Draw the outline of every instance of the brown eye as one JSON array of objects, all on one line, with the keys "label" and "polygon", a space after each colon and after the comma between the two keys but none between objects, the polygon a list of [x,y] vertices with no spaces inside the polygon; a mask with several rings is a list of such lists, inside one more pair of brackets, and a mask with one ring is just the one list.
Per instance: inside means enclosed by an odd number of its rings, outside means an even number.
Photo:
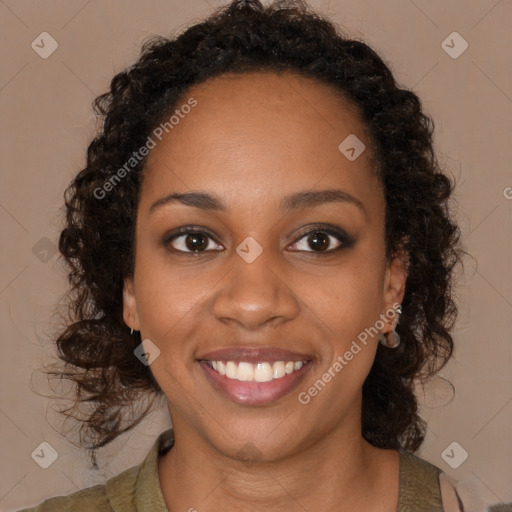
[{"label": "brown eye", "polygon": [[311,247],[317,249],[321,251],[325,250],[330,244],[329,236],[325,233],[320,232],[316,232],[309,235],[307,240]]},{"label": "brown eye", "polygon": [[316,228],[305,233],[290,247],[300,252],[318,253],[318,255],[325,254],[330,254],[345,248],[351,248],[355,243],[355,241],[342,231],[331,228],[322,229]]},{"label": "brown eye", "polygon": [[185,245],[189,250],[194,251],[201,251],[206,249],[208,245],[208,241],[207,237],[202,234],[193,233],[191,234],[185,235]]},{"label": "brown eye", "polygon": [[168,237],[163,242],[165,246],[171,246],[172,249],[177,252],[192,253],[199,253],[214,250],[222,250],[222,247],[215,243],[211,236],[204,232],[191,230],[186,230]]}]

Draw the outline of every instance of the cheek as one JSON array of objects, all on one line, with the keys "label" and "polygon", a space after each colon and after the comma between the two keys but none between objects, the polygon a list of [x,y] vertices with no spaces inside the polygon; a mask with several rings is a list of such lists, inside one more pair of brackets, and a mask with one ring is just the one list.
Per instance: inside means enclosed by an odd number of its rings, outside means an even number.
[{"label": "cheek", "polygon": [[301,388],[303,399],[312,401],[317,409],[315,414],[328,418],[333,410],[344,411],[358,400],[364,382],[373,364],[378,343],[378,335],[375,329],[375,323],[379,318],[382,301],[382,270],[374,260],[361,257],[356,257],[329,277],[322,280],[322,286],[306,283],[304,291],[308,290],[308,307],[314,310],[319,318],[318,325],[322,327],[326,337],[323,346],[324,357],[314,377]]},{"label": "cheek", "polygon": [[153,340],[156,344],[167,350],[175,347],[168,341],[179,339],[178,334],[193,315],[194,311],[200,308],[201,297],[204,293],[206,288],[203,281],[203,286],[195,286],[197,279],[185,279],[181,272],[174,271],[162,256],[148,250],[141,249],[137,255],[135,274],[135,289],[138,314],[141,326],[142,335]]},{"label": "cheek", "polygon": [[[358,335],[378,319],[382,302],[383,265],[379,264],[380,258],[379,247],[374,247],[371,237],[366,237],[356,248],[345,254],[339,264],[322,267],[310,264],[297,264],[293,269],[289,267],[285,280],[291,291],[303,304],[302,316],[310,316],[309,322],[315,322],[330,340],[327,344],[337,353],[342,353]],[[178,265],[174,267],[161,251],[149,248],[147,242],[139,244],[136,262],[135,283],[137,306],[143,336],[151,339],[165,351],[180,351],[186,340],[202,325],[199,318],[216,323],[209,315],[212,293],[222,291],[222,275],[229,272],[229,268],[225,269],[216,265]]]},{"label": "cheek", "polygon": [[370,256],[365,256],[361,253],[355,253],[342,265],[322,279],[322,286],[318,282],[313,286],[309,283],[304,291],[305,295],[317,311],[321,312],[322,319],[333,332],[337,334],[339,342],[343,345],[339,349],[348,343],[367,327],[374,325],[380,314],[383,297],[382,286],[384,269],[378,262],[378,258]]},{"label": "cheek", "polygon": [[189,390],[195,385],[192,372],[195,363],[193,339],[198,336],[196,332],[201,306],[201,297],[204,293],[204,287],[200,290],[200,286],[191,286],[190,280],[179,279],[163,265],[147,263],[140,259],[140,280],[135,279],[137,306],[143,340],[148,338],[158,347],[160,354],[151,364],[151,372],[168,398],[172,398],[173,403],[180,403],[184,388]]}]

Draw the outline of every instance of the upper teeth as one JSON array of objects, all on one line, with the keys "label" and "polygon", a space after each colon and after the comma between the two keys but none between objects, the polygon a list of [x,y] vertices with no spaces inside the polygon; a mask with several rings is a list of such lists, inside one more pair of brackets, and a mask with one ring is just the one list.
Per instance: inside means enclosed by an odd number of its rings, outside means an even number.
[{"label": "upper teeth", "polygon": [[267,362],[262,362],[254,364],[248,362],[222,361],[209,361],[214,370],[228,378],[241,381],[246,381],[267,382],[272,380],[281,378],[285,375],[291,373],[295,370],[299,370],[306,363],[302,361],[295,362],[291,361],[277,361],[273,363]]}]

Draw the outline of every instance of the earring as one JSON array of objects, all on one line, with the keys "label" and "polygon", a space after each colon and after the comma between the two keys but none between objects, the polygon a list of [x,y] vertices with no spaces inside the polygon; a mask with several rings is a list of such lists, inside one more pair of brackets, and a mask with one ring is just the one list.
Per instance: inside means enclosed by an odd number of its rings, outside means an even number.
[{"label": "earring", "polygon": [[397,348],[400,344],[401,340],[399,335],[396,331],[396,326],[398,323],[399,317],[402,312],[401,305],[396,309],[396,313],[398,317],[397,321],[393,330],[386,333],[385,334],[381,333],[379,337],[379,342],[388,348]]},{"label": "earring", "polygon": [[130,330],[130,333],[132,336],[134,331],[132,327]]}]

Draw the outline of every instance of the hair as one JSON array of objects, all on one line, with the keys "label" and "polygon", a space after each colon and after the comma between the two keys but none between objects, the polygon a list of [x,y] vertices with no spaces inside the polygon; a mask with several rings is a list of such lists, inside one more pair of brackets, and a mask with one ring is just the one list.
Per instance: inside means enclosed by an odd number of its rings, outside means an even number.
[{"label": "hair", "polygon": [[[116,179],[115,190],[99,195],[100,191],[146,142],[153,129],[180,104],[190,87],[226,73],[273,72],[293,72],[330,86],[357,108],[370,137],[376,175],[385,194],[385,247],[388,260],[404,249],[408,255],[408,274],[400,321],[396,328],[402,343],[394,351],[380,345],[362,390],[362,436],[376,447],[417,450],[425,439],[426,423],[421,419],[414,384],[419,379],[427,379],[439,371],[453,354],[451,331],[458,311],[453,299],[454,265],[461,261],[460,230],[451,217],[448,201],[455,186],[439,166],[433,147],[434,121],[423,112],[419,96],[397,84],[390,69],[368,44],[345,36],[339,27],[300,0],[278,1],[265,7],[257,0],[235,0],[171,39],[156,35],[143,43],[138,61],[112,78],[109,91],[95,98],[92,107],[103,123],[87,149],[87,162],[65,191],[65,225],[60,235],[59,249],[68,267],[70,288],[65,300],[69,319],[56,341],[62,368],[54,374],[73,383],[74,404],[63,413],[80,420],[80,443],[95,451],[139,423],[162,393],[150,370],[133,355],[141,340],[139,332],[132,335],[124,322],[122,292],[124,280],[134,272],[134,229],[145,159],[140,159],[122,179]],[[137,410],[136,403],[146,404]]]}]

